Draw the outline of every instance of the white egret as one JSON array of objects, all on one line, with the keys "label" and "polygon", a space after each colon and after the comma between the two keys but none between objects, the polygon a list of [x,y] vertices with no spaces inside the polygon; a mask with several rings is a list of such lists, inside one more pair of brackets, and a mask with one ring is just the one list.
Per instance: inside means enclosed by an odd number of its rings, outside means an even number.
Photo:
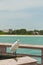
[{"label": "white egret", "polygon": [[15,58],[16,56],[16,50],[18,49],[19,45],[19,40],[17,40],[17,41],[13,43],[10,49],[13,54],[15,54]]}]

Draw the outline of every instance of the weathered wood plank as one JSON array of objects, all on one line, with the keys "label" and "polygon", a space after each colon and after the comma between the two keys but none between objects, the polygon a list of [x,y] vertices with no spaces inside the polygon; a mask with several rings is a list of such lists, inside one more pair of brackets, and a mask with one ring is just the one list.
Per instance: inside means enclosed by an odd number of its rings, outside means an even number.
[{"label": "weathered wood plank", "polygon": [[[19,44],[19,48],[25,48],[36,49],[43,49],[43,45],[36,45],[24,44]],[[0,43],[0,47],[1,46],[11,47],[12,43]]]},{"label": "weathered wood plank", "polygon": [[20,44],[19,47],[22,48],[33,49],[43,49],[43,45],[36,45],[24,44]]}]

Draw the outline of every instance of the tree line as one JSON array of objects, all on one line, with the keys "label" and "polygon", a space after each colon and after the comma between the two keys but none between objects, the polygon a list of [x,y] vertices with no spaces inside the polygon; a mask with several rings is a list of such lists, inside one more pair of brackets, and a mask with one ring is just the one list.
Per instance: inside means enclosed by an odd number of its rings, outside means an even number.
[{"label": "tree line", "polygon": [[5,35],[43,35],[43,30],[32,30],[20,29],[14,30],[10,29],[6,32],[2,30],[0,30],[0,35],[4,34]]}]

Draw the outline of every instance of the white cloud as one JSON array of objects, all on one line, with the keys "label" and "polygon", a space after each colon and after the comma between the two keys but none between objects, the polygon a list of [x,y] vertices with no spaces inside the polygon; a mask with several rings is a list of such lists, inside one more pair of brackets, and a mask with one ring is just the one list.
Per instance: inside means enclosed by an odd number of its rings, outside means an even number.
[{"label": "white cloud", "polygon": [[[17,28],[19,27],[20,28],[22,27],[22,28],[25,27],[25,28],[32,28],[33,27],[34,28],[36,25],[33,24],[37,24],[37,26],[39,25],[39,27],[41,27],[39,22],[41,21],[42,22],[41,24],[43,23],[43,0],[0,0],[0,28],[9,28],[9,25],[11,28],[16,28],[17,27]],[[24,25],[25,22],[25,25]],[[2,27],[5,26],[5,27]],[[39,9],[38,9],[39,8]],[[19,10],[19,11],[18,11]],[[40,11],[39,10],[40,10]],[[38,24],[37,24],[38,23]],[[22,25],[21,25],[22,24]],[[1,25],[2,25],[2,26]],[[32,26],[31,26],[32,25]],[[22,26],[23,26],[23,27]],[[37,28],[37,27],[36,27]],[[42,28],[43,28],[43,27]]]},{"label": "white cloud", "polygon": [[43,0],[1,0],[3,1],[0,0],[0,10],[15,10],[13,11],[20,10],[25,8],[36,7],[43,7]]},{"label": "white cloud", "polygon": [[9,13],[6,12],[2,13],[1,11],[0,15],[0,19],[28,19],[32,17],[32,14],[31,13],[23,12],[7,12]]}]

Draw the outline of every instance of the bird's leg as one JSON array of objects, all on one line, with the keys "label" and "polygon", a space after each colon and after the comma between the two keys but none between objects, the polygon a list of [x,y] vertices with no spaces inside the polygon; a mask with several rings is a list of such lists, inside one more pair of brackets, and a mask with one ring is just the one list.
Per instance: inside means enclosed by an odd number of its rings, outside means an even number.
[{"label": "bird's leg", "polygon": [[15,57],[17,57],[16,50],[15,52]]},{"label": "bird's leg", "polygon": [[16,59],[17,56],[16,49],[13,53],[13,56],[14,54]]},{"label": "bird's leg", "polygon": [[15,60],[17,61],[17,55],[16,51],[14,52],[15,56]]}]

